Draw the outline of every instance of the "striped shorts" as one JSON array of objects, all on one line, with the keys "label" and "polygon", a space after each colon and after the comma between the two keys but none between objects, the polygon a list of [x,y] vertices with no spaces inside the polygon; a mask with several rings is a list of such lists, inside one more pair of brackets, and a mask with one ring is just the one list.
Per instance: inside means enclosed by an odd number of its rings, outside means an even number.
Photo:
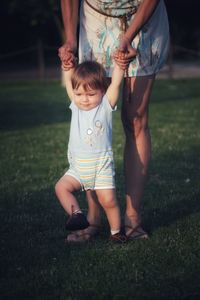
[{"label": "striped shorts", "polygon": [[70,165],[68,171],[64,174],[73,177],[81,183],[82,190],[87,190],[92,189],[90,190],[101,189],[111,189],[115,188],[115,181],[114,176],[115,176],[113,156],[113,151],[107,151],[98,153],[86,154],[73,154],[68,150],[68,160]]}]

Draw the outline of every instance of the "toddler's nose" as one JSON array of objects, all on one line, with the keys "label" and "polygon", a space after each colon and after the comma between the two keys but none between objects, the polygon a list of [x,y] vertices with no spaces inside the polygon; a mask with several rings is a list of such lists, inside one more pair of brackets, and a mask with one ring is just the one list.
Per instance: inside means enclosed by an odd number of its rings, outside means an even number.
[{"label": "toddler's nose", "polygon": [[84,95],[82,99],[83,102],[88,102],[88,98],[87,95]]}]

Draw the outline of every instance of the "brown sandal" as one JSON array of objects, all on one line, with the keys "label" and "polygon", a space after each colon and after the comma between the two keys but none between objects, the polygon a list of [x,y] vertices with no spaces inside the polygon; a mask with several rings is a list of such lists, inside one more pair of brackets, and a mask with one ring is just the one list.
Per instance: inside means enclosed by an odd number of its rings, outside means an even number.
[{"label": "brown sandal", "polygon": [[[68,235],[66,239],[65,240],[66,243],[78,243],[90,241],[94,239],[99,233],[99,228],[100,230],[101,226],[96,224],[89,224],[91,225],[87,228],[83,230],[76,231]],[[91,232],[89,231],[91,228]],[[93,231],[92,229],[93,227]]]},{"label": "brown sandal", "polygon": [[136,227],[132,227],[127,225],[125,225],[125,229],[131,229],[130,232],[126,233],[126,235],[129,240],[133,240],[144,239],[144,240],[149,239],[148,233],[142,229],[141,225],[137,225]]}]

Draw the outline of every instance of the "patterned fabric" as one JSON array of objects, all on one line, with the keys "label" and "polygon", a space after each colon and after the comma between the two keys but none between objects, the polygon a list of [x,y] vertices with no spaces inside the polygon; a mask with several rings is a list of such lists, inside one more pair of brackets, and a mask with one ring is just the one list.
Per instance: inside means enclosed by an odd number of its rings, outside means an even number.
[{"label": "patterned fabric", "polygon": [[[104,65],[108,78],[112,76],[113,66],[112,54],[116,49],[118,47],[121,34],[124,32],[124,27],[120,18],[114,18],[102,15],[93,9],[84,1],[82,1],[80,16],[79,54],[79,58],[80,62],[87,60],[95,60]],[[168,54],[169,42],[169,35],[168,20],[165,7],[163,0],[160,0],[158,6],[149,20],[137,35],[132,42],[132,47],[136,48],[138,53],[135,59],[130,63],[128,71],[128,76],[142,76],[154,74],[158,72],[165,62]],[[101,3],[104,10],[107,4],[111,6],[115,15],[118,10],[119,15],[123,14],[125,2],[129,4],[131,3],[139,5],[139,1],[103,1],[97,0],[93,2],[90,0],[91,5],[99,8]],[[134,18],[134,13],[128,20],[128,26]],[[111,11],[110,9],[106,11],[109,15]],[[114,4],[117,8],[113,8]],[[122,5],[120,8],[120,2]]]},{"label": "patterned fabric", "polygon": [[106,95],[104,95],[100,104],[96,107],[88,111],[80,110],[73,101],[70,106],[72,113],[69,142],[68,147],[68,159],[70,166],[66,174],[71,176],[78,180],[84,190],[91,189],[102,189],[115,188],[113,155],[112,150],[112,112],[117,108],[112,109]]},{"label": "patterned fabric", "polygon": [[84,154],[112,150],[112,114],[113,110],[109,103],[106,94],[102,100],[100,104],[94,108],[88,111],[82,110],[77,107],[73,101],[70,106],[72,113],[70,131],[70,135],[68,147],[72,153],[80,154],[81,153],[86,153]]},{"label": "patterned fabric", "polygon": [[86,155],[87,154],[77,156],[68,151],[68,160],[70,165],[69,170],[64,175],[69,175],[73,177],[81,183],[82,190],[95,189],[111,189],[115,188],[115,184],[114,175],[115,175],[114,168],[113,155],[112,151],[108,151],[99,153],[90,154]]},{"label": "patterned fabric", "polygon": [[136,8],[137,9],[139,5],[142,0],[114,0],[116,1],[110,0],[106,0],[102,1],[98,0],[87,0],[88,3],[92,5],[91,6],[95,8],[99,11],[106,14],[114,16],[118,16],[124,14],[128,14],[126,13],[134,12]]}]

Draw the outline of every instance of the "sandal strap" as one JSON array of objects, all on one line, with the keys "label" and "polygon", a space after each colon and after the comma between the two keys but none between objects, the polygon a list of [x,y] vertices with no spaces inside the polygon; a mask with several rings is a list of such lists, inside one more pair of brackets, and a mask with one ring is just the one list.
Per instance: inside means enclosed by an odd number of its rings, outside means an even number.
[{"label": "sandal strap", "polygon": [[123,226],[126,228],[131,229],[131,231],[127,234],[125,235],[128,237],[129,237],[135,232],[136,232],[141,225],[139,223],[138,225],[134,227],[127,225]]},{"label": "sandal strap", "polygon": [[[127,238],[140,239],[138,238],[148,239],[148,233],[147,235],[146,231],[143,230],[140,224],[135,227],[132,227],[128,225],[125,226],[125,228],[133,229],[128,233],[127,235],[126,233]],[[133,233],[137,233],[133,236],[132,235]]]}]

